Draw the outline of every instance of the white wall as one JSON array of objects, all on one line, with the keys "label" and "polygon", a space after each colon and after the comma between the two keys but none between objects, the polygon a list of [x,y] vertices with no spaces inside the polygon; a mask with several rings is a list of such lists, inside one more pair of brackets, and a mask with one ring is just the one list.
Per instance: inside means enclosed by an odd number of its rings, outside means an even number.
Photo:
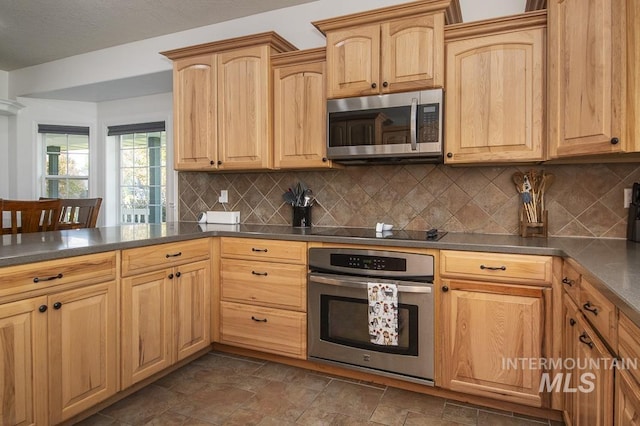
[{"label": "white wall", "polygon": [[[98,155],[105,160],[100,163],[99,176],[118,176],[119,172],[117,163],[118,149],[113,138],[107,138],[107,130],[109,126],[160,121],[165,121],[166,125],[167,145],[167,158],[168,164],[173,165],[172,145],[173,135],[173,124],[172,93],[161,94],[99,103],[97,105],[98,122],[97,135],[98,141],[106,141],[106,143],[98,143]],[[117,203],[120,199],[118,183],[115,179],[106,180],[98,178],[99,192],[103,198],[103,203],[101,219],[106,226],[115,225],[119,222],[117,216],[118,207]],[[177,220],[177,171],[167,175],[167,221]],[[168,170],[173,170],[171,165]]]},{"label": "white wall", "polygon": [[[0,198],[8,198],[9,192],[8,158],[9,130],[9,121],[16,119],[1,115],[0,116]],[[9,72],[0,70],[0,99],[7,99],[9,90],[8,83]]]}]

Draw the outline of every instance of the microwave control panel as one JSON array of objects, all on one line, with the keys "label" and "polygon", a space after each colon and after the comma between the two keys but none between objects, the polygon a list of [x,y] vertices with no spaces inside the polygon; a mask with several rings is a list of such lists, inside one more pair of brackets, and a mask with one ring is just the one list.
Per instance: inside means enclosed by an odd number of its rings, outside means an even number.
[{"label": "microwave control panel", "polygon": [[420,105],[420,117],[419,124],[420,122],[419,136],[420,142],[438,142],[440,131],[439,125],[440,119],[440,105],[436,103],[432,104],[428,104]]}]

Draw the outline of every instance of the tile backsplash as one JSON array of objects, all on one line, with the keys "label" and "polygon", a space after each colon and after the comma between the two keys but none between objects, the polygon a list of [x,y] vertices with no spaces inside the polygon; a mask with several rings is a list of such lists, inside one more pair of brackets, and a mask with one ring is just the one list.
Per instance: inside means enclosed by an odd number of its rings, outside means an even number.
[{"label": "tile backsplash", "polygon": [[471,232],[501,234],[518,234],[519,197],[511,177],[515,171],[542,170],[555,175],[555,181],[545,194],[549,220],[549,235],[626,238],[627,209],[623,208],[623,188],[630,188],[634,182],[640,181],[640,165],[636,163],[615,163],[611,164],[479,167],[453,167],[429,164],[352,166],[337,170],[290,172],[228,173],[179,172],[179,218],[183,221],[195,221],[200,211],[225,209],[218,202],[219,190],[228,189],[229,196],[228,210],[240,210],[242,224],[292,224],[292,207],[283,201],[282,194],[301,180],[311,188],[317,200],[312,210],[313,226],[374,227],[377,222],[391,223],[398,229],[421,230],[433,228],[455,232]]}]

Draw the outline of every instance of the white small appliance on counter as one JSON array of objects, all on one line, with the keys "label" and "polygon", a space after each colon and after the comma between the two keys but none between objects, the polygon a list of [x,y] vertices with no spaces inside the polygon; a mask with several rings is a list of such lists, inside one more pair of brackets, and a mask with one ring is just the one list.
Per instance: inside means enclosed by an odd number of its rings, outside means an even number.
[{"label": "white small appliance on counter", "polygon": [[201,213],[198,217],[198,223],[219,224],[240,224],[240,211],[207,211]]}]

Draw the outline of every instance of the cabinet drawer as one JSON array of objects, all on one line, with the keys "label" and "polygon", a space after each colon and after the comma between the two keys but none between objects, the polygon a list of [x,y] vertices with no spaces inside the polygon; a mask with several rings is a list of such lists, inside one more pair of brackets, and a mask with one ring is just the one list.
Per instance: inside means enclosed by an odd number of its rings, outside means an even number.
[{"label": "cabinet drawer", "polygon": [[581,279],[581,275],[574,266],[567,261],[563,262],[562,286],[567,294],[569,295],[574,302],[578,303],[580,299],[579,298],[579,291]]},{"label": "cabinet drawer", "polygon": [[302,311],[306,311],[306,274],[307,270],[304,265],[298,265],[230,259],[221,259],[221,296],[223,300],[249,303]]},{"label": "cabinet drawer", "polygon": [[[640,328],[637,326],[627,317],[620,312],[618,326],[618,350],[620,358],[624,360],[632,360],[634,361],[640,359]],[[629,368],[629,372],[640,384],[640,369],[633,368]]]},{"label": "cabinet drawer", "polygon": [[617,322],[615,306],[598,291],[593,286],[589,281],[582,277],[580,288],[580,307],[584,315],[591,323],[599,334],[615,349],[617,341],[617,335],[616,324]]},{"label": "cabinet drawer", "polygon": [[306,314],[302,313],[227,302],[221,302],[221,313],[220,317],[221,325],[221,342],[228,344],[266,352],[274,353],[302,359],[306,359]]},{"label": "cabinet drawer", "polygon": [[229,238],[221,238],[221,257],[238,258],[252,260],[266,260],[290,263],[306,264],[307,256],[307,248],[306,243],[302,242],[259,239]]},{"label": "cabinet drawer", "polygon": [[542,284],[551,284],[552,276],[552,257],[548,256],[515,255],[509,254],[475,252],[455,251],[441,251],[441,273],[442,277],[471,278],[481,280],[488,280],[496,282],[516,282]]},{"label": "cabinet drawer", "polygon": [[48,287],[81,282],[88,284],[102,282],[115,279],[116,271],[116,252],[108,252],[55,260],[8,267],[0,269],[0,297],[29,291],[36,291]]},{"label": "cabinet drawer", "polygon": [[128,276],[134,274],[162,269],[173,266],[199,260],[207,260],[210,256],[210,239],[198,239],[193,240],[155,245],[123,250],[122,253],[122,276]]}]

